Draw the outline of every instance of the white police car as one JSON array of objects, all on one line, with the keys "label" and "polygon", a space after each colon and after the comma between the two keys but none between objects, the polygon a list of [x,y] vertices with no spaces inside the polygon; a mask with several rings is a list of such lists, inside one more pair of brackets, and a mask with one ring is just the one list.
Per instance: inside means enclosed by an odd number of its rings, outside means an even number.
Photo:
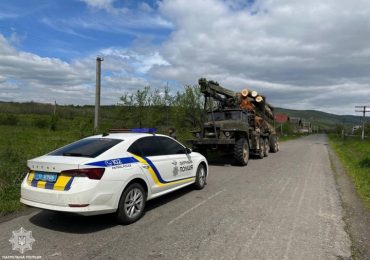
[{"label": "white police car", "polygon": [[205,186],[208,173],[208,165],[205,157],[187,148],[177,141],[167,136],[154,134],[152,129],[133,129],[122,131],[115,131],[105,135],[97,135],[82,139],[43,156],[27,161],[29,171],[21,186],[21,202],[27,205],[44,209],[89,215],[109,213],[115,212],[119,222],[125,224],[131,223],[139,219],[143,214],[146,201],[186,186],[193,184],[196,189],[201,189]]}]

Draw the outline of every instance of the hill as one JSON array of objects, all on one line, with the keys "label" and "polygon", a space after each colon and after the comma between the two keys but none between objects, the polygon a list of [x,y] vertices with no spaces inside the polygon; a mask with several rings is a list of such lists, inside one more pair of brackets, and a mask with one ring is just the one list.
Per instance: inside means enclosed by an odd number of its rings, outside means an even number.
[{"label": "hill", "polygon": [[[297,110],[281,108],[276,107],[275,110],[276,113],[281,113],[286,114],[290,117],[299,117],[323,128],[333,128],[338,125],[344,125],[348,127],[361,124],[361,116],[345,115],[339,115],[313,110]],[[33,102],[22,103],[12,102],[0,102],[0,113],[11,114],[30,114],[49,115],[53,112],[54,106],[51,104],[45,104]],[[57,110],[59,113],[70,118],[77,116],[93,118],[94,108],[93,106],[88,106],[58,105]],[[101,106],[101,115],[102,119],[115,120],[119,119],[119,115],[120,107],[112,105],[110,106]]]},{"label": "hill", "polygon": [[313,125],[317,125],[324,128],[332,128],[338,125],[343,125],[350,126],[362,124],[361,123],[362,118],[360,116],[346,115],[339,115],[313,110],[296,110],[280,108],[275,108],[275,113],[281,113],[286,114],[290,117],[299,117],[305,120],[310,121]]}]

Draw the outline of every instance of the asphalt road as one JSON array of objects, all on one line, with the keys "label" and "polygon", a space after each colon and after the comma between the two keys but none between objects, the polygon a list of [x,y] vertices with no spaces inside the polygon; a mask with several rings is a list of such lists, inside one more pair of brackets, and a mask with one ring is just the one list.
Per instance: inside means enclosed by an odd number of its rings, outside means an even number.
[{"label": "asphalt road", "polygon": [[200,191],[186,188],[167,196],[149,202],[147,214],[138,222],[129,226],[115,225],[110,216],[78,217],[43,211],[36,211],[0,224],[0,256],[21,255],[12,249],[9,240],[13,231],[21,227],[31,231],[35,240],[32,251],[27,251],[24,255],[40,256],[44,259],[92,259],[116,259],[272,259],[348,259],[351,255],[351,243],[343,221],[343,212],[330,164],[326,137],[321,135],[314,135],[281,144],[281,151],[261,160],[251,160],[246,168],[227,165],[211,165],[207,188]]}]

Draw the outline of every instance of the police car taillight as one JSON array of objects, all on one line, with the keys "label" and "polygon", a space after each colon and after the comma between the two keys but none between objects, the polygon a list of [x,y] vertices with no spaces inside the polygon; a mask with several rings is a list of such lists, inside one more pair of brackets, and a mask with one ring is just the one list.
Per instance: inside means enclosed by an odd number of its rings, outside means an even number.
[{"label": "police car taillight", "polygon": [[76,169],[64,171],[63,170],[62,174],[73,175],[71,176],[82,177],[88,177],[89,179],[100,180],[102,177],[105,171],[105,168],[87,168],[83,169]]}]

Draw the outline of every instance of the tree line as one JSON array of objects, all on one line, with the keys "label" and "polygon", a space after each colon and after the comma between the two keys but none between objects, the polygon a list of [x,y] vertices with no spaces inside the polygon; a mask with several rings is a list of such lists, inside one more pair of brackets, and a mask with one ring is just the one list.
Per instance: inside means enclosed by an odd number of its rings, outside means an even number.
[{"label": "tree line", "polygon": [[178,129],[187,130],[200,127],[202,112],[204,101],[203,96],[200,90],[199,86],[185,86],[183,92],[177,91],[176,93],[172,93],[169,87],[151,89],[153,88],[148,86],[131,93],[126,92],[122,95],[118,104],[120,108],[121,116],[125,126],[130,127],[156,127],[163,131],[167,128],[172,127]]}]

